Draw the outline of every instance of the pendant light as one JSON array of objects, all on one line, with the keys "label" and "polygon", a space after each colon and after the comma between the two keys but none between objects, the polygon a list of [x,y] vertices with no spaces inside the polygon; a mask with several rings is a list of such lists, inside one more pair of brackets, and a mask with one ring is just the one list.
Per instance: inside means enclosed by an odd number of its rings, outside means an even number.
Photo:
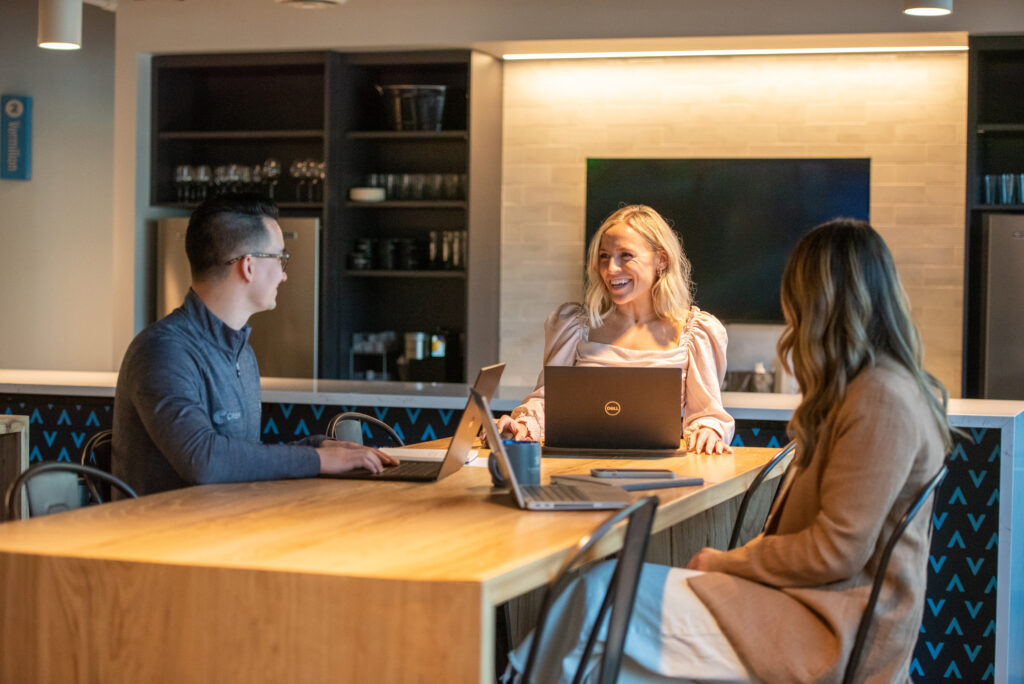
[{"label": "pendant light", "polygon": [[37,42],[39,47],[58,50],[78,50],[81,46],[81,34],[83,9],[81,0],[38,0],[38,25]]},{"label": "pendant light", "polygon": [[950,14],[952,11],[953,0],[904,0],[904,13],[909,15],[920,16],[942,16]]}]

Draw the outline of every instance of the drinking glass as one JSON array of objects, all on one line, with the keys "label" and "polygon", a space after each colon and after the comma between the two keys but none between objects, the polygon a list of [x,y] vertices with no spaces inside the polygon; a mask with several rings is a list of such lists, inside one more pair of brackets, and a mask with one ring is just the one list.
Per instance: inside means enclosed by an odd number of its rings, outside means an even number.
[{"label": "drinking glass", "polygon": [[175,174],[174,179],[178,203],[185,203],[189,201],[189,187],[193,180],[194,172],[192,167],[188,165],[180,165],[175,168]]},{"label": "drinking glass", "polygon": [[267,184],[267,191],[268,197],[272,200],[274,200],[277,183],[282,171],[280,162],[274,158],[268,158],[263,163],[263,176],[266,180]]},{"label": "drinking glass", "polygon": [[1016,174],[1005,173],[999,175],[999,203],[1005,205],[1014,204],[1015,200],[1015,194]]},{"label": "drinking glass", "polygon": [[443,175],[439,173],[431,173],[424,176],[423,199],[436,200],[443,198]]},{"label": "drinking glass", "polygon": [[252,167],[250,172],[251,176],[251,190],[255,192],[259,192],[263,189],[264,185],[263,169],[261,164],[257,164]]},{"label": "drinking glass", "polygon": [[239,164],[229,164],[226,171],[227,177],[227,192],[234,193],[239,192],[239,186],[241,177]]},{"label": "drinking glass", "polygon": [[987,174],[983,176],[983,204],[993,205],[998,203],[998,187],[1000,178],[1000,174]]},{"label": "drinking glass", "polygon": [[215,194],[219,195],[228,191],[228,179],[227,166],[221,165],[214,168],[214,188]]},{"label": "drinking glass", "polygon": [[195,168],[196,199],[203,200],[207,198],[212,180],[212,173],[210,165],[201,165]]},{"label": "drinking glass", "polygon": [[240,165],[238,168],[238,181],[237,186],[239,191],[243,192],[247,192],[251,189],[252,179],[251,167],[244,165]]},{"label": "drinking glass", "polygon": [[306,166],[306,160],[294,160],[289,167],[289,173],[293,178],[297,179],[296,186],[295,197],[297,202],[303,201],[303,195],[305,190]]}]

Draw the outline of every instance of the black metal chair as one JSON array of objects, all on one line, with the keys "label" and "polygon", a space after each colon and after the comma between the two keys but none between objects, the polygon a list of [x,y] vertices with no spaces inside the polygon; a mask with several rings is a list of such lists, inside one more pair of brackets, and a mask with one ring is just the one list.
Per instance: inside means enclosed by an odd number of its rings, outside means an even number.
[{"label": "black metal chair", "polygon": [[360,412],[343,412],[332,417],[327,426],[326,434],[336,440],[353,442],[357,444],[363,444],[362,422],[369,423],[380,428],[400,446],[405,446],[404,442],[392,428],[382,421],[376,418]]},{"label": "black metal chair", "polygon": [[[106,429],[95,433],[84,444],[81,455],[81,465],[93,467],[108,473],[112,473],[111,464],[112,430]],[[110,500],[110,486],[107,481],[95,482],[96,489],[104,500]]]},{"label": "black metal chair", "polygon": [[745,517],[752,498],[758,489],[771,473],[796,447],[796,441],[791,441],[775,454],[769,462],[763,466],[744,494],[739,507],[727,549],[734,549],[738,545]]},{"label": "black metal chair", "polygon": [[851,654],[848,660],[842,684],[852,684],[855,680],[856,673],[873,619],[877,602],[893,550],[905,531],[924,504],[948,473],[948,466],[944,463],[940,469],[921,489],[888,538],[874,576],[870,595],[860,621]]},{"label": "black metal chair", "polygon": [[540,614],[522,676],[522,681],[528,684],[547,681],[543,673],[535,673],[541,652],[545,647],[545,637],[554,626],[549,624],[552,605],[573,577],[568,574],[590,562],[586,557],[589,551],[621,521],[628,520],[622,546],[602,604],[589,632],[585,649],[575,672],[574,684],[581,681],[605,618],[608,617],[607,639],[602,653],[598,680],[599,684],[611,684],[616,681],[621,667],[624,645],[638,589],[638,585],[658,501],[657,497],[647,497],[612,515],[590,534],[579,541],[548,586],[542,604]]},{"label": "black metal chair", "polygon": [[92,503],[103,503],[104,499],[97,490],[96,481],[106,482],[131,498],[138,497],[129,485],[111,474],[92,467],[70,462],[41,462],[30,466],[17,477],[5,493],[5,507],[10,521],[20,518],[21,489],[25,487],[31,517],[77,509],[87,504],[79,487],[79,475],[83,479],[90,492]]}]

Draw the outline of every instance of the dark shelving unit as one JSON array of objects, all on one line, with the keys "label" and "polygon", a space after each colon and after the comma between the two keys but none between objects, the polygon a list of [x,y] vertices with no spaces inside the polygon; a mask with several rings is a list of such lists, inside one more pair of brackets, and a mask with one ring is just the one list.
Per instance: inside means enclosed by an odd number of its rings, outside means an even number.
[{"label": "dark shelving unit", "polygon": [[[150,202],[154,207],[190,210],[196,202],[181,202],[175,185],[174,170],[179,165],[258,165],[271,156],[282,163],[275,198],[284,215],[321,217],[319,377],[344,379],[349,373],[352,332],[444,332],[460,362],[446,364],[445,376],[414,379],[464,382],[469,371],[498,360],[498,322],[501,114],[501,65],[495,58],[467,50],[362,53],[310,52],[158,56],[153,58]],[[467,270],[349,270],[346,259],[358,239],[426,240],[431,231],[464,231]],[[362,184],[369,173],[433,173],[466,175],[466,199],[392,200],[375,203],[348,201],[348,189]],[[387,129],[383,102],[376,85],[442,84],[447,87],[441,131],[397,131]],[[325,161],[323,201],[296,200],[299,182],[289,175],[289,162],[303,158]]]},{"label": "dark shelving unit", "polygon": [[986,174],[1024,173],[1024,72],[1024,35],[993,36],[970,36],[969,43],[967,168],[966,189],[965,273],[962,396],[974,399],[982,395],[983,353],[986,325],[984,309],[985,293],[985,215],[991,213],[1024,213],[1024,204],[985,204],[983,180]]}]

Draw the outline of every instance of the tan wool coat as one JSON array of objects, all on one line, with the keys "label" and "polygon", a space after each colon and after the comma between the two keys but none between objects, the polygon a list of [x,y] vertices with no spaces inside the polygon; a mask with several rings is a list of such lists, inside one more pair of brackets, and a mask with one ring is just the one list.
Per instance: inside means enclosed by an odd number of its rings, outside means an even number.
[{"label": "tan wool coat", "polygon": [[[885,357],[853,378],[831,431],[822,438],[807,467],[787,471],[764,533],[744,546],[716,557],[709,573],[688,580],[694,592],[705,603],[746,666],[759,680],[770,683],[840,682],[885,541],[921,488],[941,467],[944,455],[940,432],[909,372]],[[909,682],[909,667],[923,611],[929,546],[931,502],[919,512],[894,550],[858,671],[858,682]]]}]

